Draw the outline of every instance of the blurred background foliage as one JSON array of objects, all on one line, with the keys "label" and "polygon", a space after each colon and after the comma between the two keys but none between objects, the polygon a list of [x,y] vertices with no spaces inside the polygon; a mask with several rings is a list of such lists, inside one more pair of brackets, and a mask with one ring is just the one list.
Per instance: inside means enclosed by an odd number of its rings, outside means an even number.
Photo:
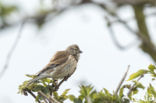
[{"label": "blurred background foliage", "polygon": [[[21,16],[20,13],[23,13],[22,9],[18,9],[19,5],[7,4],[2,1],[0,3],[0,30],[2,30],[15,26],[20,23],[27,21],[27,23],[31,23],[35,25],[40,29],[44,26],[47,22],[52,20],[58,16],[71,9],[77,8],[86,5],[95,6],[100,9],[105,13],[104,18],[105,22],[106,20],[108,24],[108,29],[109,29],[116,46],[120,49],[124,50],[125,49],[129,47],[124,47],[120,45],[115,37],[113,32],[112,27],[118,23],[124,26],[122,28],[126,28],[128,32],[132,33],[131,34],[136,36],[140,42],[140,46],[139,48],[145,53],[149,55],[154,62],[156,62],[156,48],[151,36],[146,20],[149,16],[156,16],[156,12],[155,11],[150,13],[151,14],[147,14],[144,12],[146,9],[150,9],[155,8],[156,2],[155,0],[50,0],[51,2],[51,6],[44,5],[44,0],[39,0],[40,4],[41,4],[37,11],[35,9],[32,15],[27,15]],[[118,14],[118,10],[122,9],[126,6],[131,6],[133,9],[134,17],[130,18],[131,19],[135,20],[136,22],[137,29],[133,29],[129,24],[130,23],[128,22],[132,20],[125,20]],[[16,14],[16,18],[15,15],[10,15],[12,14]]]}]

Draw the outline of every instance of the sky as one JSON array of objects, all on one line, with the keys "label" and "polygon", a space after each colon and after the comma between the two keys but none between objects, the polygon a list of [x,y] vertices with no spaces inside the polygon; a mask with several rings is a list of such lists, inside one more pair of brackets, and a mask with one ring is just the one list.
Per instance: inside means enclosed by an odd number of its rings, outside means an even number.
[{"label": "sky", "polygon": [[[73,9],[66,12],[58,17],[52,21],[47,23],[40,31],[33,25],[27,23],[22,31],[22,36],[20,41],[11,59],[9,67],[4,76],[0,81],[1,82],[0,89],[0,103],[36,103],[31,96],[26,97],[19,94],[17,94],[18,90],[18,86],[24,81],[30,79],[25,76],[25,74],[34,74],[41,70],[49,61],[56,51],[63,50],[68,46],[72,44],[78,44],[83,53],[80,58],[76,72],[73,74],[69,80],[61,85],[59,92],[61,93],[64,90],[69,88],[70,90],[69,94],[71,93],[78,94],[79,88],[81,81],[87,81],[88,84],[92,84],[97,90],[101,90],[102,88],[106,88],[111,91],[115,90],[119,82],[126,70],[128,65],[130,65],[130,70],[129,75],[137,70],[147,68],[148,65],[153,63],[153,62],[148,55],[144,53],[138,48],[139,42],[137,42],[137,38],[130,33],[125,30],[121,25],[117,24],[114,28],[117,38],[122,45],[126,45],[132,42],[136,42],[134,46],[128,49],[123,51],[119,49],[114,45],[106,25],[106,23],[103,18],[104,14],[101,10],[93,6],[85,6],[85,7]],[[19,26],[1,32],[0,43],[0,62],[1,64],[0,69],[2,68],[5,62],[6,56],[12,45],[16,37],[19,30]],[[20,0],[16,0],[17,5],[19,2],[25,9],[26,13],[34,13],[30,11],[34,9],[39,5],[36,0],[32,0],[32,4],[27,1]],[[122,18],[128,18],[133,17],[132,9],[128,6],[118,11]],[[154,31],[156,26],[156,22],[154,18],[148,18],[147,22],[148,21],[153,40],[155,40]],[[136,27],[134,21],[130,21],[130,25],[134,28]],[[147,13],[154,10],[147,10]]]}]

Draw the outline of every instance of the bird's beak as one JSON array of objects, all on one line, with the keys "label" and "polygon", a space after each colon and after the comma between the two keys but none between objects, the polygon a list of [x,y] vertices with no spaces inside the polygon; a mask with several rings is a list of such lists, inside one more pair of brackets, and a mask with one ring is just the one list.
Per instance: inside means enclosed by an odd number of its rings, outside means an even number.
[{"label": "bird's beak", "polygon": [[83,53],[80,49],[79,53]]}]

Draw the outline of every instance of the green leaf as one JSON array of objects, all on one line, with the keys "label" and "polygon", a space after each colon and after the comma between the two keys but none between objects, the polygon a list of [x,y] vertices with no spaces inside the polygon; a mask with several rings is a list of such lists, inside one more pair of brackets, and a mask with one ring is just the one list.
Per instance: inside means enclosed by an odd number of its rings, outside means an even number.
[{"label": "green leaf", "polygon": [[54,98],[58,100],[59,98],[59,96],[57,92],[53,92],[53,94]]},{"label": "green leaf", "polygon": [[76,99],[75,98],[74,103],[83,103],[81,99]]},{"label": "green leaf", "polygon": [[119,96],[120,97],[122,98],[123,97],[124,85],[121,89],[120,87]]},{"label": "green leaf", "polygon": [[44,87],[43,89],[42,87],[42,92],[46,94],[50,94],[50,91],[48,87]]},{"label": "green leaf", "polygon": [[17,6],[11,5],[2,4],[0,1],[0,15],[4,17],[6,16],[10,16],[8,15],[18,10]]},{"label": "green leaf", "polygon": [[25,76],[29,77],[33,79],[34,78],[38,76],[36,75],[32,75],[26,74]]},{"label": "green leaf", "polygon": [[91,85],[85,86],[83,85],[79,88],[81,88],[80,93],[84,96],[88,96],[91,92],[93,88]]},{"label": "green leaf", "polygon": [[145,88],[143,85],[142,83],[141,85],[141,83],[137,81],[133,81],[135,84],[136,88],[146,89]]},{"label": "green leaf", "polygon": [[136,90],[132,91],[133,96],[134,95],[138,93],[138,89],[134,89]]},{"label": "green leaf", "polygon": [[150,71],[154,71],[156,68],[154,65],[150,64],[148,67],[148,68]]},{"label": "green leaf", "polygon": [[86,97],[85,96],[81,94],[78,98],[81,100],[82,100]]},{"label": "green leaf", "polygon": [[64,97],[64,95],[65,97],[67,93],[68,93],[70,89],[67,89],[60,95]]},{"label": "green leaf", "polygon": [[42,85],[33,85],[31,89],[31,90],[35,92],[40,91],[44,88]]},{"label": "green leaf", "polygon": [[19,91],[18,92],[19,94],[23,94],[23,90],[25,89],[27,84],[29,81],[24,81],[22,85],[19,85]]},{"label": "green leaf", "polygon": [[71,101],[75,101],[74,100],[76,97],[73,95],[68,95],[68,97]]},{"label": "green leaf", "polygon": [[140,70],[135,73],[131,74],[128,80],[127,81],[133,80],[134,79],[148,72],[147,70],[142,69]]},{"label": "green leaf", "polygon": [[156,79],[156,78],[152,78],[152,81],[155,81]]},{"label": "green leaf", "polygon": [[111,95],[107,89],[105,88],[103,89],[106,95]]},{"label": "green leaf", "polygon": [[147,93],[153,95],[155,98],[156,96],[156,91],[154,87],[150,84],[147,90]]}]

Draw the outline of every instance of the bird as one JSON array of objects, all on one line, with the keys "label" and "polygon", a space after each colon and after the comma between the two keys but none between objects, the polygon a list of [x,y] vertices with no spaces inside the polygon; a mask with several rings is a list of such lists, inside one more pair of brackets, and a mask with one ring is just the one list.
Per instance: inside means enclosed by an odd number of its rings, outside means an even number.
[{"label": "bird", "polygon": [[78,61],[79,61],[80,55],[82,52],[77,44],[73,44],[69,46],[64,50],[60,51],[57,51],[55,54],[51,59],[49,63],[41,70],[37,73],[35,78],[29,81],[28,85],[38,80],[43,78],[50,77],[54,80],[57,80],[70,77],[75,71],[76,70]]}]

